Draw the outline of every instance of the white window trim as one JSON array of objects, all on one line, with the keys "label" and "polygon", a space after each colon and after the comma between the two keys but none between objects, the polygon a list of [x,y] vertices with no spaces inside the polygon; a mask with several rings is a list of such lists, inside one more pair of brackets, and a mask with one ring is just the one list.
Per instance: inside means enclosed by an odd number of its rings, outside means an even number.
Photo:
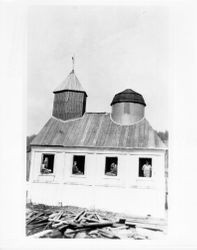
[{"label": "white window trim", "polygon": [[110,179],[110,180],[112,179],[115,180],[113,179],[120,180],[120,178],[117,174],[117,176],[110,176],[104,175],[104,179]]},{"label": "white window trim", "polygon": [[[104,169],[104,173],[103,178],[106,179],[113,179],[120,180],[118,168],[119,168],[119,159],[117,155],[107,155],[105,156]],[[117,158],[117,175],[112,176],[110,175],[106,175],[105,171],[106,165],[106,158]]]},{"label": "white window trim", "polygon": [[[138,160],[138,168],[136,181],[138,181],[143,182],[141,181],[149,182],[154,181],[153,166],[153,157],[151,157],[147,155],[146,157],[139,157]],[[151,164],[152,170],[151,169],[152,173],[151,177],[147,177],[139,176],[139,160],[142,159],[148,159],[146,158],[150,158],[152,163],[151,162],[152,166]]]},{"label": "white window trim", "polygon": [[[83,178],[87,178],[86,162],[86,155],[84,154],[73,154],[72,157],[72,164],[70,170],[70,177],[73,178],[80,178],[78,179]],[[84,156],[85,157],[84,166],[84,174],[79,175],[75,174],[72,173],[73,164],[74,156]]]},{"label": "white window trim", "polygon": [[71,174],[70,177],[73,178],[80,178],[78,179],[83,178],[87,178],[87,177],[84,173],[83,175]]},{"label": "white window trim", "polygon": [[53,173],[45,174],[44,172],[43,174],[41,173],[37,176],[54,176],[55,178],[55,174]]},{"label": "white window trim", "polygon": [[148,182],[153,182],[154,181],[153,177],[139,177],[135,180],[139,182],[145,181]]},{"label": "white window trim", "polygon": [[[56,153],[52,152],[42,152],[41,157],[41,161],[40,165],[39,176],[54,176],[55,178],[55,165],[56,157]],[[53,172],[51,173],[46,173],[48,174],[44,173],[41,173],[41,168],[43,157],[43,155],[54,155],[53,168]]]}]

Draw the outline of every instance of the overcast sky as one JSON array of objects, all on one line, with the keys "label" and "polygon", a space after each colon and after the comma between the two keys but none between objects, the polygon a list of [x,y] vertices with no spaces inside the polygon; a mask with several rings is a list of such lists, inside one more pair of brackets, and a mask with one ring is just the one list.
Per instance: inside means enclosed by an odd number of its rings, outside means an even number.
[{"label": "overcast sky", "polygon": [[169,16],[168,9],[164,7],[149,6],[145,7],[138,6],[134,7],[130,6],[95,6],[91,7],[87,6],[38,6],[29,8],[28,21],[28,97],[27,101],[28,109],[28,122],[27,135],[38,133],[50,117],[52,113],[53,97],[53,90],[65,79],[72,69],[72,63],[71,56],[75,53],[75,71],[78,78],[88,95],[86,112],[110,112],[111,108],[110,104],[115,94],[128,88],[133,90],[142,94],[147,105],[145,114],[154,129],[164,131],[169,128],[169,110],[170,104],[169,100],[170,84],[170,38]]}]

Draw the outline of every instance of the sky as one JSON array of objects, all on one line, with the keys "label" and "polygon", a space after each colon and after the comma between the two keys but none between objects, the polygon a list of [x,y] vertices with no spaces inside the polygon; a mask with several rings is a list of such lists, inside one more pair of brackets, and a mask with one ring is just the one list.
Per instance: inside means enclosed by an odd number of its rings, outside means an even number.
[{"label": "sky", "polygon": [[154,6],[56,6],[31,6],[28,13],[27,58],[28,65],[27,82],[27,135],[37,134],[52,115],[53,97],[53,90],[65,79],[72,69],[72,56],[75,55],[75,72],[81,84],[88,94],[86,112],[111,112],[111,108],[110,104],[115,94],[129,88],[143,95],[146,105],[145,116],[155,130],[162,131],[169,130],[170,106],[171,65],[169,11],[167,7]]}]

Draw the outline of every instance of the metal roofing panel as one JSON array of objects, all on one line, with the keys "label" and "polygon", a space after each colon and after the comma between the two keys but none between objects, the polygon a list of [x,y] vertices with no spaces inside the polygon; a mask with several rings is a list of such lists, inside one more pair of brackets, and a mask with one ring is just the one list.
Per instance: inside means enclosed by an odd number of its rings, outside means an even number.
[{"label": "metal roofing panel", "polygon": [[112,121],[109,114],[103,113],[85,113],[83,117],[74,120],[62,121],[52,117],[46,124],[40,132],[34,139],[30,145],[51,146],[76,147],[78,146],[83,147],[91,147],[130,148],[166,148],[166,146],[161,140],[155,131],[151,127],[146,119],[144,119],[135,124],[131,125],[123,126],[117,124]]}]

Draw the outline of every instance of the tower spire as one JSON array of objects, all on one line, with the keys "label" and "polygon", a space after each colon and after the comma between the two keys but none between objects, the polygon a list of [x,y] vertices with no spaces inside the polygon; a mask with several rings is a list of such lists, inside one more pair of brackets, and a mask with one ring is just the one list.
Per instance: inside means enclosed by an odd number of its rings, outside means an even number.
[{"label": "tower spire", "polygon": [[73,53],[72,60],[72,71],[74,72],[75,61],[75,57]]}]

